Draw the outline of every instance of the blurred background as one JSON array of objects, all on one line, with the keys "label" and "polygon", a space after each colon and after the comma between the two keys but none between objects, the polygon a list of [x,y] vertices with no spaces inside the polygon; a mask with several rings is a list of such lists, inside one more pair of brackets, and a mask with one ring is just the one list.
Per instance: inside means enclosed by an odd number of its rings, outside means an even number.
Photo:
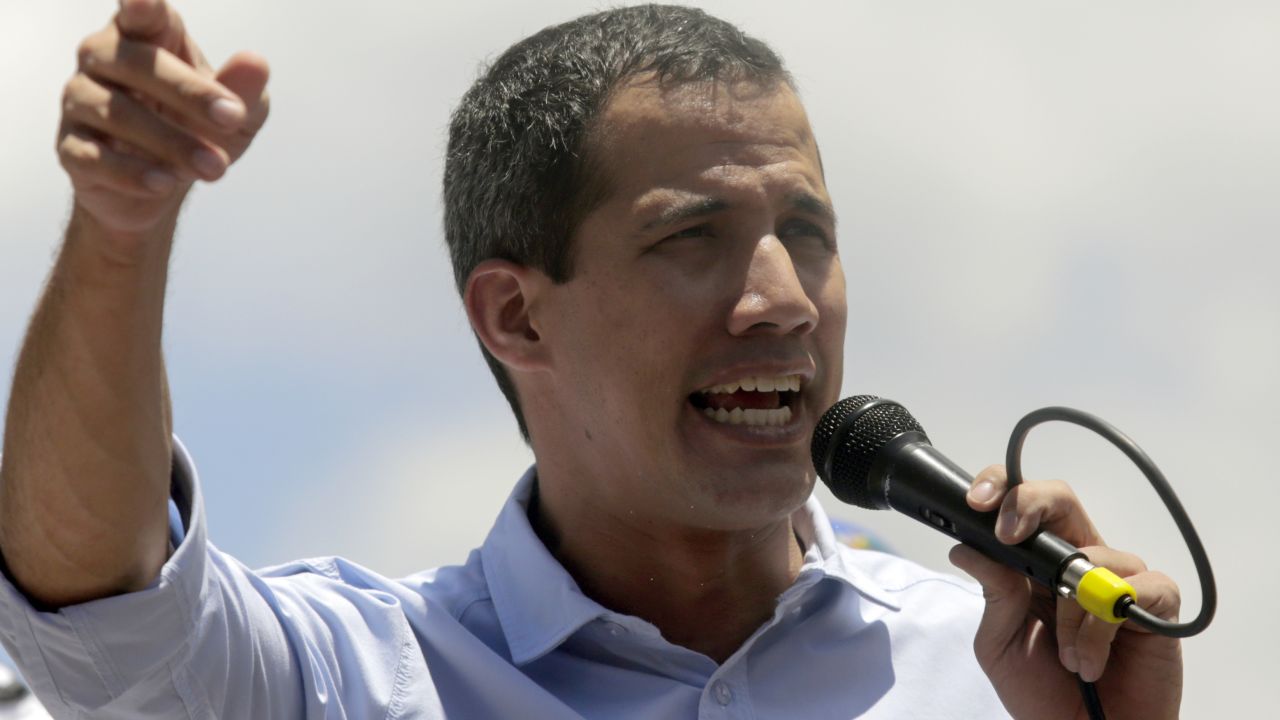
[{"label": "blurred background", "polygon": [[[1262,716],[1279,701],[1275,562],[1257,543],[1272,533],[1280,497],[1267,444],[1280,435],[1280,245],[1280,5],[1264,1],[1108,2],[1013,1],[735,2],[697,3],[770,42],[787,59],[811,114],[838,212],[850,307],[844,393],[889,395],[909,408],[944,452],[973,471],[1002,460],[1009,431],[1024,413],[1051,403],[1078,407],[1108,418],[1144,446],[1174,482],[1215,563],[1221,598],[1217,620],[1205,635],[1187,641],[1184,717]],[[486,61],[535,30],[603,6],[574,1],[434,3],[224,0],[178,5],[214,66],[239,49],[259,50],[272,62],[273,117],[249,153],[220,183],[196,189],[184,214],[174,259],[165,338],[178,430],[200,468],[213,541],[252,566],[338,553],[393,576],[460,560],[483,538],[512,484],[532,459],[476,348],[454,289],[441,233],[440,180],[449,111]],[[53,152],[61,86],[72,73],[77,41],[109,21],[110,0],[0,3],[0,356],[10,369],[69,212],[69,187]],[[1070,480],[1110,544],[1139,553],[1184,585],[1184,617],[1199,610],[1198,583],[1181,539],[1143,477],[1105,442],[1071,426],[1046,426],[1032,434],[1023,459],[1028,477]],[[901,554],[946,570],[947,539],[897,515],[843,508],[821,490],[832,515],[872,527]]]}]

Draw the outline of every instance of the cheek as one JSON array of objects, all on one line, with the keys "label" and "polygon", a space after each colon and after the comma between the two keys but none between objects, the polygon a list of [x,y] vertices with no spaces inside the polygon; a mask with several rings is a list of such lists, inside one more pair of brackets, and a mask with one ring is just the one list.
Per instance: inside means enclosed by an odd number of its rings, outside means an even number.
[{"label": "cheek", "polygon": [[819,324],[818,329],[819,341],[830,367],[830,373],[835,382],[836,387],[831,391],[839,393],[839,382],[842,372],[843,352],[847,326],[848,306],[843,271],[836,261],[813,297],[819,311]]},{"label": "cheek", "polygon": [[820,321],[829,325],[831,331],[839,336],[838,341],[842,346],[847,324],[848,305],[843,273],[837,269],[837,271],[823,290],[820,308],[821,315]]},{"label": "cheek", "polygon": [[592,322],[601,327],[601,341],[615,346],[618,351],[628,353],[663,354],[671,342],[678,344],[701,335],[700,327],[717,306],[722,284],[717,277],[690,277],[660,264],[637,263],[631,273],[599,283],[597,291],[582,299],[586,312],[598,313],[598,318]]},{"label": "cheek", "polygon": [[556,333],[572,348],[568,354],[576,379],[594,396],[594,400],[616,404],[618,398],[627,398],[628,405],[662,397],[673,383],[671,376],[677,359],[686,353],[679,335],[687,332],[687,325],[675,308],[684,307],[682,300],[633,282],[625,284],[600,282],[588,285],[568,299]]},{"label": "cheek", "polygon": [[820,327],[825,326],[827,331],[834,331],[843,336],[847,315],[847,299],[844,272],[837,256],[827,256],[822,263],[797,264],[805,291],[818,310]]}]

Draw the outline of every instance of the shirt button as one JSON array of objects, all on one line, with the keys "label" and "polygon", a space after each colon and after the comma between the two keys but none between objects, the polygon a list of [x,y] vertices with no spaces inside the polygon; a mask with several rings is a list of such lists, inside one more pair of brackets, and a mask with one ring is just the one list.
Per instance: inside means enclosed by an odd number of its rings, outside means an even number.
[{"label": "shirt button", "polygon": [[728,706],[732,701],[733,697],[730,689],[723,681],[717,681],[714,687],[714,692],[717,702],[722,706]]},{"label": "shirt button", "polygon": [[610,635],[614,637],[618,637],[625,634],[626,630],[623,626],[615,622],[607,621],[605,624],[607,630]]}]

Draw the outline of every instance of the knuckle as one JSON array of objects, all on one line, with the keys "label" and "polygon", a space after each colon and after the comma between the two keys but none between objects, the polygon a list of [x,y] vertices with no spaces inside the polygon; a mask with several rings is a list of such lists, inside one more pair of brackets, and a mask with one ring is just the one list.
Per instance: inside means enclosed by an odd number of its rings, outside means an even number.
[{"label": "knuckle", "polygon": [[74,84],[77,78],[73,78],[64,86],[60,101],[60,106],[63,114],[70,114],[75,111],[76,99]]},{"label": "knuckle", "polygon": [[94,64],[94,45],[92,41],[92,36],[81,41],[76,50],[77,63],[80,68],[87,68]]},{"label": "knuckle", "polygon": [[1046,481],[1045,487],[1049,489],[1056,495],[1064,499],[1070,500],[1074,500],[1076,496],[1070,484],[1063,480],[1059,479]]},{"label": "knuckle", "polygon": [[1155,572],[1151,573],[1157,587],[1156,613],[1165,612],[1169,617],[1176,617],[1181,609],[1181,594],[1178,585],[1169,577],[1163,573]]},{"label": "knuckle", "polygon": [[109,100],[105,102],[98,102],[78,103],[74,111],[76,116],[99,126],[104,126],[111,122],[115,116],[118,106]]},{"label": "knuckle", "polygon": [[65,138],[58,142],[55,148],[56,153],[60,166],[69,171],[73,171],[77,165],[72,155],[72,150],[66,144]]},{"label": "knuckle", "polygon": [[1111,570],[1123,578],[1132,578],[1149,572],[1145,562],[1138,555],[1102,545],[1095,545],[1081,548],[1091,562]]},{"label": "knuckle", "polygon": [[1006,470],[1004,464],[994,464],[986,467],[978,473],[980,478],[1002,483],[1007,480]]},{"label": "knuckle", "polygon": [[1076,506],[1075,497],[1064,482],[1056,480],[1038,480],[1026,482],[1013,490],[1010,494],[1016,494],[1018,507],[1022,512],[1041,511],[1057,515],[1070,510]]},{"label": "knuckle", "polygon": [[76,54],[79,67],[86,69],[92,68],[109,60],[110,40],[106,35],[105,30],[85,37],[77,46]]},{"label": "knuckle", "polygon": [[65,83],[63,95],[65,99],[78,100],[86,94],[86,90],[91,86],[92,81],[83,73],[76,73]]},{"label": "knuckle", "polygon": [[121,93],[117,91],[107,91],[103,96],[100,101],[92,104],[93,110],[104,119],[109,119],[113,116],[119,115],[123,115],[127,112],[128,104],[126,97]]},{"label": "knuckle", "polygon": [[1028,513],[1037,506],[1039,495],[1035,486],[1024,483],[1009,490],[1006,500],[1013,510],[1020,514]]},{"label": "knuckle", "polygon": [[1067,642],[1074,637],[1077,629],[1081,621],[1079,617],[1065,613],[1059,612],[1056,619],[1056,635],[1059,639],[1059,642]]},{"label": "knuckle", "polygon": [[100,88],[89,78],[83,74],[77,74],[69,80],[64,88],[62,103],[62,109],[64,114],[75,117],[84,117],[95,112],[101,112],[101,108],[96,106],[101,105],[100,99],[95,91]]},{"label": "knuckle", "polygon": [[98,147],[92,142],[81,140],[72,136],[65,136],[59,144],[59,155],[65,167],[72,169],[81,170],[95,161],[100,155]]},{"label": "knuckle", "polygon": [[203,78],[192,77],[178,81],[173,88],[180,102],[192,105],[204,105],[219,97],[218,93],[207,85]]}]

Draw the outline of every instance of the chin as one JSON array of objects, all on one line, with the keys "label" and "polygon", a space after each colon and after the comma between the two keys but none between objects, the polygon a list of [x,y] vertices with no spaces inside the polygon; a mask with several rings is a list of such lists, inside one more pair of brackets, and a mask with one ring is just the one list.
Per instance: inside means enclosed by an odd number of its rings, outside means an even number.
[{"label": "chin", "polygon": [[755,528],[788,517],[803,505],[813,491],[816,478],[805,457],[804,463],[782,463],[752,466],[736,473],[720,471],[700,475],[694,490],[704,506],[697,508],[700,523],[718,529],[731,530]]}]

